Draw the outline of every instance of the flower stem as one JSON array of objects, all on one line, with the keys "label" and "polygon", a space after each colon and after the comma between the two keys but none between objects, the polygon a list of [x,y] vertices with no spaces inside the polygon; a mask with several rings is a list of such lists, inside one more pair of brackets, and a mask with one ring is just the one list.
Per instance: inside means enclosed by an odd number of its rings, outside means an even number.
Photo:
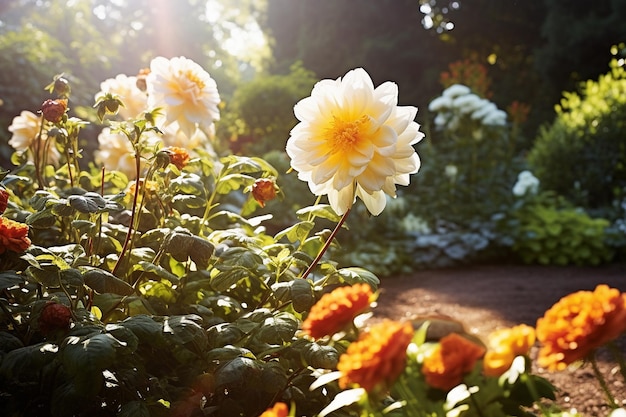
[{"label": "flower stem", "polygon": [[347,217],[350,212],[349,208],[343,215],[333,230],[314,260],[301,277],[303,279],[307,278],[307,277],[317,265],[320,261],[323,256],[330,246],[336,235],[345,221]]},{"label": "flower stem", "polygon": [[624,356],[618,347],[616,346],[614,342],[608,342],[607,347],[610,351],[612,354],[614,358],[618,363],[619,364],[620,372],[624,380],[625,383],[626,381],[626,361],[624,358]]},{"label": "flower stem", "polygon": [[616,409],[618,407],[612,394],[610,391],[605,379],[598,367],[594,354],[591,354],[590,360],[595,376],[599,383],[607,398],[609,405],[612,409]]},{"label": "flower stem", "polygon": [[140,154],[137,150],[135,153],[136,173],[135,192],[134,191],[133,201],[130,220],[129,221],[129,226],[124,243],[117,261],[112,272],[114,276],[121,265],[123,259],[130,243],[133,233],[133,227],[135,220],[137,209],[140,184],[141,180],[140,176],[141,168],[141,158]]}]

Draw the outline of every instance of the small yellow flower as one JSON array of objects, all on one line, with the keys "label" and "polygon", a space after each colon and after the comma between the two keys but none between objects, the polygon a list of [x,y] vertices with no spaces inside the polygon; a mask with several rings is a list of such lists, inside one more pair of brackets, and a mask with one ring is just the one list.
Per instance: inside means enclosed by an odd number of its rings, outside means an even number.
[{"label": "small yellow flower", "polygon": [[422,371],[428,384],[432,387],[447,391],[461,383],[465,374],[469,372],[474,368],[476,361],[482,357],[485,353],[485,348],[474,343],[462,336],[456,333],[451,333],[442,338],[437,345],[424,360],[422,366]]},{"label": "small yellow flower", "polygon": [[579,291],[565,296],[548,310],[537,322],[536,330],[537,338],[542,345],[538,355],[538,365],[551,370],[562,370],[572,363],[585,358],[595,349],[616,338],[626,330],[626,294],[605,285],[598,285],[594,291]]},{"label": "small yellow flower", "polygon": [[327,195],[331,206],[337,214],[342,214],[349,210],[358,196],[363,201],[372,215],[380,215],[386,204],[386,194],[396,197],[396,184],[408,185],[410,174],[416,173],[421,165],[413,146],[425,136],[419,130],[419,126],[414,120],[418,108],[407,106],[398,106],[398,91],[396,83],[386,82],[376,88],[365,70],[358,68],[335,80],[322,80],[315,85],[310,96],[298,102],[294,108],[295,115],[300,122],[291,131],[286,150],[291,159],[291,165],[297,172],[300,179],[308,182],[311,191],[316,195]]},{"label": "small yellow flower", "polygon": [[533,327],[522,324],[515,327],[497,330],[491,333],[488,338],[489,343],[489,348],[484,358],[483,367],[485,375],[490,376],[499,376],[509,369],[516,356],[523,355],[527,355],[535,340],[535,331]]},{"label": "small yellow flower", "polygon": [[285,403],[277,402],[279,403],[275,403],[273,407],[269,408],[264,412],[259,416],[261,417],[287,417],[288,415],[288,408],[286,404]]},{"label": "small yellow flower", "polygon": [[181,129],[188,138],[192,137],[198,126],[207,129],[214,121],[219,120],[219,108],[220,98],[215,80],[199,65],[193,61],[184,57],[177,57],[170,59],[158,57],[151,61],[149,73],[146,78],[149,106],[154,108],[161,107],[165,113],[165,126],[177,121]]},{"label": "small yellow flower", "polygon": [[345,389],[357,385],[371,393],[382,392],[391,387],[403,371],[406,363],[406,350],[413,336],[413,328],[410,322],[399,322],[386,320],[373,326],[366,332],[361,334],[358,340],[350,344],[346,352],[341,355],[337,368],[342,375],[339,381],[340,388]]},{"label": "small yellow flower", "polygon": [[328,335],[335,334],[353,322],[355,317],[365,311],[373,300],[374,295],[369,285],[362,283],[358,283],[351,286],[338,287],[329,293],[323,295],[320,299],[311,309],[302,326],[303,330],[312,337],[316,339]]}]

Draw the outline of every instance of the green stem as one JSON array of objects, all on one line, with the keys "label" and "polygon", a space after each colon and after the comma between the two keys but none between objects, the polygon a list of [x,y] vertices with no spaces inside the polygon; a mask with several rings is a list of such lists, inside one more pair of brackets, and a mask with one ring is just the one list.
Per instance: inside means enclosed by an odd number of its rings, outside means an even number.
[{"label": "green stem", "polygon": [[333,230],[314,260],[301,277],[302,279],[306,279],[320,261],[323,256],[330,246],[336,235],[347,218],[347,217],[350,212],[349,208],[343,215]]},{"label": "green stem", "polygon": [[45,121],[42,115],[41,120],[40,129],[35,141],[33,160],[34,162],[36,175],[38,183],[38,188],[43,188],[44,184],[43,183],[43,179],[41,169],[42,171],[40,156],[43,129]]},{"label": "green stem", "polygon": [[[540,410],[542,415],[546,417],[550,417],[550,413],[541,402],[541,399],[539,395],[534,382],[532,378],[527,374],[525,373],[520,376],[521,381],[526,385],[535,403]],[[525,366],[529,366],[528,360],[527,362]]]},{"label": "green stem", "polygon": [[609,402],[609,406],[613,409],[619,408],[618,407],[605,379],[598,367],[597,362],[595,358],[595,354],[592,353],[590,356],[590,360],[596,379],[597,379]]},{"label": "green stem", "polygon": [[618,347],[617,347],[613,341],[607,344],[607,346],[614,358],[618,363],[619,364],[620,372],[624,380],[625,383],[626,381],[626,361],[624,358],[624,356]]}]

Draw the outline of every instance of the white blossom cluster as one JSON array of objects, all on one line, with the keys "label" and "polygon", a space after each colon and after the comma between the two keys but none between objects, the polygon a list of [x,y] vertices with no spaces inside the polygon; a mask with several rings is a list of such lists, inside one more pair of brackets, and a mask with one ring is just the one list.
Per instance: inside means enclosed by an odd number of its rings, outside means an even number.
[{"label": "white blossom cluster", "polygon": [[539,188],[540,183],[539,179],[534,176],[530,171],[524,169],[518,176],[517,181],[512,190],[514,195],[520,197],[529,194],[533,195],[537,193]]},{"label": "white blossom cluster", "polygon": [[471,92],[470,88],[464,85],[458,84],[454,84],[443,91],[442,95],[431,101],[428,107],[430,111],[438,113],[435,119],[435,125],[439,128],[445,128],[453,131],[458,129],[461,125],[463,119],[467,117],[486,126],[505,126],[507,115],[503,110],[498,109],[494,103]]}]

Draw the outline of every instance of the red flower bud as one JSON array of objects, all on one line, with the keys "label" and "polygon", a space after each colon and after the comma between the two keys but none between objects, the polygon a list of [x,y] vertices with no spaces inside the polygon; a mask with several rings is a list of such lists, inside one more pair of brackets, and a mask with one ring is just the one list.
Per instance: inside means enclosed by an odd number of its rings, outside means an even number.
[{"label": "red flower bud", "polygon": [[69,329],[71,318],[71,310],[66,306],[52,301],[48,301],[41,311],[38,322],[41,333],[47,334],[56,330],[65,330]]},{"label": "red flower bud", "polygon": [[8,205],[9,195],[9,194],[5,189],[1,188],[0,189],[0,214],[4,213]]},{"label": "red flower bud", "polygon": [[57,123],[61,121],[67,109],[67,100],[63,99],[51,100],[53,99],[46,99],[42,105],[41,110],[43,114],[44,119],[53,123]]},{"label": "red flower bud", "polygon": [[269,201],[275,198],[277,194],[277,187],[274,180],[266,178],[261,178],[256,180],[252,187],[252,195],[255,200],[263,207],[265,206],[265,202]]}]

